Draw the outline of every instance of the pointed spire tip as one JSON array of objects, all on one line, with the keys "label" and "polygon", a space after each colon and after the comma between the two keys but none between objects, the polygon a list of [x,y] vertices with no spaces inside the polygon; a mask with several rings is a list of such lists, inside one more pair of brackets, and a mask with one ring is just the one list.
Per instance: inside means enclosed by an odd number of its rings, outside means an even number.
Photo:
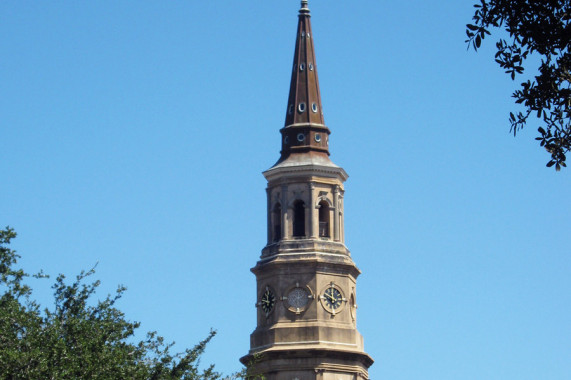
[{"label": "pointed spire tip", "polygon": [[310,11],[308,7],[308,0],[301,0],[301,5],[300,14],[309,14]]}]

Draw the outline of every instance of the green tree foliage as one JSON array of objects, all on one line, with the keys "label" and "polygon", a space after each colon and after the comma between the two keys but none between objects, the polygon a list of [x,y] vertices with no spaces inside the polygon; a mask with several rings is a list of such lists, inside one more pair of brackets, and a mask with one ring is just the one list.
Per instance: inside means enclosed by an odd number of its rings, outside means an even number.
[{"label": "green tree foliage", "polygon": [[[0,379],[196,379],[215,380],[221,377],[211,366],[203,370],[199,369],[199,360],[207,344],[216,334],[212,330],[205,339],[192,348],[180,353],[171,353],[172,343],[168,344],[154,332],[147,334],[146,339],[137,342],[134,335],[140,323],[126,321],[124,314],[115,305],[125,291],[125,287],[119,287],[114,295],[99,301],[91,300],[100,283],[86,281],[95,271],[82,272],[70,285],[63,275],[57,276],[54,286],[54,308],[42,310],[39,304],[32,299],[32,289],[23,282],[29,275],[16,267],[19,256],[9,248],[9,243],[17,234],[8,227],[0,233]],[[33,277],[47,277],[40,273]]]},{"label": "green tree foliage", "polygon": [[528,80],[522,83],[520,88],[513,93],[516,103],[521,104],[525,107],[525,112],[510,113],[511,130],[514,134],[526,125],[530,116],[536,115],[544,123],[538,130],[541,135],[535,139],[552,155],[547,167],[555,166],[556,170],[566,166],[566,156],[571,146],[571,57],[570,53],[571,35],[571,0],[481,0],[479,4],[473,5],[476,9],[473,18],[473,24],[468,24],[466,31],[468,38],[466,42],[476,50],[481,46],[482,41],[492,28],[504,28],[509,35],[509,39],[501,39],[496,43],[497,51],[494,59],[513,79],[524,72],[524,65],[527,58],[533,55],[538,56],[541,60],[535,80]]}]

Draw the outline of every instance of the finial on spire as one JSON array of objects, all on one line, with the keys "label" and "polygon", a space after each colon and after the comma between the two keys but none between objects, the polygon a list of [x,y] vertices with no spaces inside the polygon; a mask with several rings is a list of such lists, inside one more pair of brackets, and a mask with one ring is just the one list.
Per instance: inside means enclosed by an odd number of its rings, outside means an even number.
[{"label": "finial on spire", "polygon": [[308,7],[308,0],[301,0],[301,5],[300,14],[309,14],[310,11]]}]

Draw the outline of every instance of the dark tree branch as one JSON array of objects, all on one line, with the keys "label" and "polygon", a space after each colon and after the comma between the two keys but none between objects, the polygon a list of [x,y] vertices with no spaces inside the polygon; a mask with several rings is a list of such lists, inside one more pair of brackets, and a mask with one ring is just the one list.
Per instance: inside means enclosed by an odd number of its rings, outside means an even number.
[{"label": "dark tree branch", "polygon": [[515,134],[530,122],[529,115],[536,115],[542,125],[538,129],[540,136],[536,138],[551,156],[548,167],[554,166],[557,171],[566,166],[566,154],[571,148],[571,56],[570,52],[571,40],[571,0],[481,0],[474,7],[473,23],[466,26],[467,44],[475,50],[479,49],[486,35],[490,35],[490,28],[504,28],[510,37],[511,42],[501,39],[496,43],[495,61],[514,81],[516,76],[524,72],[526,60],[532,53],[541,57],[541,62],[534,80],[521,83],[521,87],[512,94],[516,104],[521,104],[527,111],[509,114],[510,130]]}]

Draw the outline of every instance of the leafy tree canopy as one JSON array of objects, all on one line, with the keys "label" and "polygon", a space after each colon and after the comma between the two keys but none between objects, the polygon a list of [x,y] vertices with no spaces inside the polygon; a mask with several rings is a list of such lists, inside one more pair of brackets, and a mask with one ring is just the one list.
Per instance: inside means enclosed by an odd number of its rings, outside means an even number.
[{"label": "leafy tree canopy", "polygon": [[[72,282],[68,283],[63,275],[59,275],[52,287],[54,291],[54,304],[52,308],[41,309],[39,304],[32,299],[32,289],[23,282],[30,275],[16,267],[19,256],[8,247],[10,242],[17,234],[8,227],[0,232],[0,379],[179,379],[196,379],[215,380],[222,376],[210,366],[203,370],[199,369],[199,360],[207,344],[215,336],[215,331],[211,331],[206,338],[192,348],[179,353],[171,353],[172,343],[167,343],[154,332],[148,333],[145,340],[137,342],[134,335],[140,323],[127,321],[124,314],[115,305],[125,291],[125,287],[119,287],[114,295],[109,295],[103,300],[95,301],[91,299],[99,285],[99,281],[88,283],[87,278],[93,274],[94,270],[83,272]],[[40,273],[33,277],[48,277]]]},{"label": "leafy tree canopy", "polygon": [[557,171],[566,166],[566,154],[571,148],[571,56],[569,51],[571,42],[571,0],[481,0],[479,4],[473,5],[476,9],[472,19],[474,24],[467,24],[466,31],[468,38],[466,42],[476,50],[481,46],[482,41],[492,28],[504,28],[509,35],[509,39],[500,39],[496,44],[495,60],[513,79],[524,72],[524,65],[528,56],[537,55],[542,59],[535,80],[528,80],[522,83],[520,88],[513,93],[516,103],[521,104],[525,107],[525,112],[510,113],[511,130],[514,134],[526,125],[530,116],[535,115],[540,119],[543,125],[538,128],[540,136],[536,138],[551,156],[547,166],[554,166]]}]

